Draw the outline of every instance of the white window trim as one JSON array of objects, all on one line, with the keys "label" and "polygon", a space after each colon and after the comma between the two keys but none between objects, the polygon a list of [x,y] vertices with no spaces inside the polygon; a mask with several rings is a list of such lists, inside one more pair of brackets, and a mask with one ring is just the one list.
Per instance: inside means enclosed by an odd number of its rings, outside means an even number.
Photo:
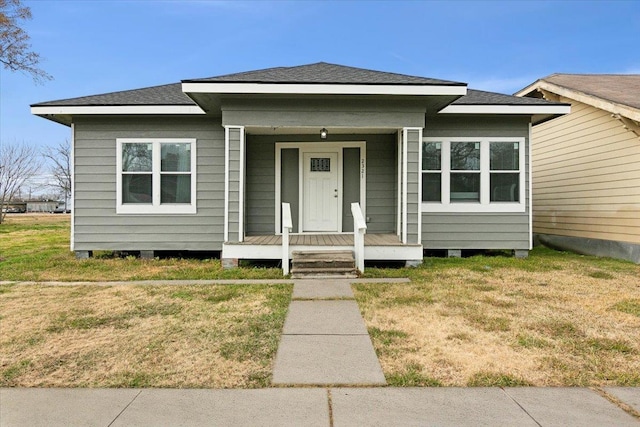
[{"label": "white window trim", "polygon": [[[196,152],[196,139],[192,138],[118,138],[116,141],[117,148],[116,153],[116,214],[130,214],[134,215],[143,214],[171,215],[184,214],[197,214],[196,191],[197,187]],[[161,160],[160,143],[191,143],[191,203],[187,204],[160,204],[160,196],[161,192],[160,183],[160,166]],[[152,200],[152,204],[122,204],[122,145],[126,143],[142,143],[153,144],[153,154],[152,173],[153,177]]]},{"label": "white window trim", "polygon": [[[524,137],[483,137],[479,138],[469,137],[423,137],[422,142],[442,142],[441,177],[441,202],[421,202],[422,212],[434,212],[503,213],[520,212],[526,212],[526,170],[525,155],[526,149]],[[480,202],[450,203],[450,142],[479,142],[481,151],[480,170],[481,179]],[[520,143],[519,156],[519,202],[490,202],[490,159],[489,152],[490,142],[516,142]],[[422,147],[421,145],[420,158],[420,182],[422,179],[423,168],[422,161]]]}]

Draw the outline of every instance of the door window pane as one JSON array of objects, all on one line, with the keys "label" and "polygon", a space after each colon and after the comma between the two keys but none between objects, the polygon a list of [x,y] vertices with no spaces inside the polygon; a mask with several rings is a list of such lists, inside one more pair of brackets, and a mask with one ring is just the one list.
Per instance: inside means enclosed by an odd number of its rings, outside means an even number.
[{"label": "door window pane", "polygon": [[161,171],[166,172],[189,172],[191,169],[191,144],[177,143],[163,143],[161,146]]},{"label": "door window pane", "polygon": [[122,174],[122,203],[124,204],[128,203],[135,204],[152,204],[152,174]]},{"label": "door window pane", "polygon": [[519,173],[492,173],[490,179],[490,202],[519,202]]},{"label": "door window pane", "polygon": [[519,142],[490,142],[490,170],[519,170]]},{"label": "door window pane", "polygon": [[182,174],[170,175],[161,175],[161,204],[182,203],[191,203],[191,176]]},{"label": "door window pane", "polygon": [[441,173],[422,173],[422,201],[429,202],[441,202]]},{"label": "door window pane", "polygon": [[452,203],[457,202],[480,202],[480,173],[452,173],[450,179],[450,200]]},{"label": "door window pane", "polygon": [[152,172],[152,144],[144,143],[127,143],[122,145],[122,172]]},{"label": "door window pane", "polygon": [[422,165],[423,170],[441,170],[441,148],[442,144],[439,142],[423,142],[423,148],[422,155],[423,167]]},{"label": "door window pane", "polygon": [[330,158],[311,158],[310,161],[311,162],[310,167],[310,171],[313,172],[330,172]]},{"label": "door window pane", "polygon": [[451,170],[480,170],[480,142],[451,142]]}]

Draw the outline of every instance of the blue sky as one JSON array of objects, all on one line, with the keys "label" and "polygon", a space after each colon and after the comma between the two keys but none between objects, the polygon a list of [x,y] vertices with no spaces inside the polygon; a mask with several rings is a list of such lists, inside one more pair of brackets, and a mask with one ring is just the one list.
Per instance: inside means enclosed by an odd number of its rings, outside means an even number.
[{"label": "blue sky", "polygon": [[32,39],[32,46],[43,58],[42,66],[55,79],[40,86],[34,84],[30,77],[1,69],[0,74],[0,143],[24,142],[36,145],[55,145],[71,136],[68,128],[31,115],[28,105],[39,102],[177,82],[183,79],[205,77],[277,66],[292,66],[322,61],[378,70],[467,82],[471,88],[512,93],[539,78],[555,72],[576,73],[640,73],[640,1],[501,1],[497,2],[465,1],[357,2],[271,1],[172,1],[22,0],[32,9],[33,17],[25,26]]}]

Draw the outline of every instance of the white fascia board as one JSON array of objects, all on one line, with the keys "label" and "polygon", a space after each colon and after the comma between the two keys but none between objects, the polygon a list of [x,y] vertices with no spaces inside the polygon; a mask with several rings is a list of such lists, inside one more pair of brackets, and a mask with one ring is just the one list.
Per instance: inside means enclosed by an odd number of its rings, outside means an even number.
[{"label": "white fascia board", "polygon": [[171,115],[176,114],[181,115],[206,114],[200,107],[193,105],[141,105],[139,106],[129,105],[127,106],[37,106],[31,107],[31,113],[35,115],[157,115]]},{"label": "white fascia board", "polygon": [[566,114],[570,113],[570,105],[551,105],[547,106],[543,105],[449,105],[439,112],[439,114],[508,114],[519,115],[548,114]]},{"label": "white fascia board", "polygon": [[315,95],[329,94],[334,95],[453,95],[467,95],[467,86],[439,85],[353,85],[331,84],[300,84],[248,83],[202,83],[182,83],[182,91],[188,93],[248,94],[292,94]]}]

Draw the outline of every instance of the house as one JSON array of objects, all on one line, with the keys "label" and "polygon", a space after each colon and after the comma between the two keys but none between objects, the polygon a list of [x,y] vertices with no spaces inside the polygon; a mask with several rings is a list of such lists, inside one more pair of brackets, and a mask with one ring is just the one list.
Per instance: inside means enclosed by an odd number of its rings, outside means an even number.
[{"label": "house", "polygon": [[282,259],[287,269],[290,252],[313,249],[354,249],[354,239],[364,232],[364,248],[355,247],[359,260],[401,260],[411,265],[421,263],[424,249],[444,249],[457,256],[463,249],[509,249],[524,257],[531,247],[529,140],[530,125],[569,112],[566,104],[467,89],[464,83],[322,63],[274,68],[185,81],[175,84],[33,104],[32,113],[71,127],[73,164],[73,204],[71,247],[79,257],[89,256],[92,250],[139,250],[144,257],[163,250],[220,251],[225,266],[237,265],[238,259]]},{"label": "house", "polygon": [[614,257],[640,263],[640,75],[553,74],[537,81],[518,92],[517,96],[572,104],[570,114],[534,126],[532,134],[533,172],[533,231],[543,244],[586,254]]}]

